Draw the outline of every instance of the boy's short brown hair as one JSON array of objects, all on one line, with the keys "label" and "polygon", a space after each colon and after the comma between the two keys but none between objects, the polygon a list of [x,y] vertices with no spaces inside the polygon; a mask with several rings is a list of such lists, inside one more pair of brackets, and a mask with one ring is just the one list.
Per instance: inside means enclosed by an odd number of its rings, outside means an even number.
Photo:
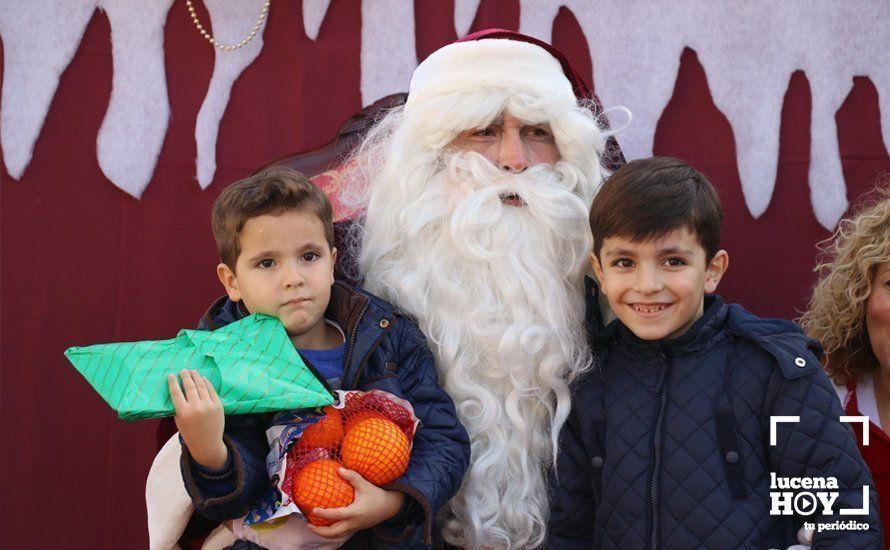
[{"label": "boy's short brown hair", "polygon": [[643,242],[658,238],[670,232],[684,227],[696,235],[706,254],[706,258],[709,262],[720,248],[720,236],[723,214],[720,200],[712,184],[699,172],[681,160],[669,157],[654,157],[632,161],[622,167],[605,181],[594,200],[588,217],[594,240],[594,253],[599,257],[603,241],[608,237],[619,236],[635,241]]},{"label": "boy's short brown hair", "polygon": [[229,185],[215,201],[212,212],[211,225],[220,258],[234,273],[237,260],[241,250],[240,243],[240,233],[248,219],[267,214],[277,214],[294,210],[304,211],[319,218],[324,226],[325,236],[329,246],[333,247],[332,207],[324,193],[303,174],[289,167],[273,167]]}]

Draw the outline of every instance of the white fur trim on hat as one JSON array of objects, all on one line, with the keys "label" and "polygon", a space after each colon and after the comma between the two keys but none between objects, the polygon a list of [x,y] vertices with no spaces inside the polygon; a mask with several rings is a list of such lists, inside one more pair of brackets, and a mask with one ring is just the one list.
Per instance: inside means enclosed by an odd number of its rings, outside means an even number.
[{"label": "white fur trim on hat", "polygon": [[427,99],[448,93],[492,89],[528,92],[550,99],[576,103],[574,92],[558,60],[541,47],[530,43],[505,39],[484,39],[482,40],[452,43],[434,52],[419,65],[412,76],[406,110]]}]

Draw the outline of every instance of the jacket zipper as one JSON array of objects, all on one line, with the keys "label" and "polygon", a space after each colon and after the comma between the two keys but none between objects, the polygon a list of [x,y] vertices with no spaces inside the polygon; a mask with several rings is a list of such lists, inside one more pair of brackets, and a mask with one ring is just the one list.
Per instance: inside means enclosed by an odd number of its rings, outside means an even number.
[{"label": "jacket zipper", "polygon": [[652,521],[650,533],[650,542],[649,546],[651,550],[657,549],[658,537],[659,516],[658,499],[658,480],[660,471],[662,444],[662,436],[664,418],[666,407],[670,363],[662,353],[662,358],[667,362],[660,390],[660,399],[659,412],[656,421],[653,443],[654,449],[654,460],[652,473],[650,477],[649,492],[650,505],[652,512]]},{"label": "jacket zipper", "polygon": [[300,357],[305,365],[312,373],[315,377],[336,400],[337,395],[335,391],[333,391],[328,382],[320,373],[317,369],[307,358],[300,356]]},{"label": "jacket zipper", "polygon": [[347,346],[347,356],[344,363],[343,374],[341,375],[340,388],[343,390],[353,354],[355,341],[360,324],[370,304],[370,300],[366,300],[360,313],[350,332],[349,340]]}]

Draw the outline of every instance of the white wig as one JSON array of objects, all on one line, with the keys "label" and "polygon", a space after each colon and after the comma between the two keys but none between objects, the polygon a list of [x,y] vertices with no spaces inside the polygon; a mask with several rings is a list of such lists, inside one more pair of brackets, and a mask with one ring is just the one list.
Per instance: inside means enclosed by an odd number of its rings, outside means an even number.
[{"label": "white wig", "polygon": [[[565,77],[551,68],[533,73],[542,77],[517,81],[509,69],[503,78],[472,78],[480,69],[473,51],[491,52],[488,43],[508,43],[507,53],[497,56],[496,67],[528,52],[549,54],[538,46],[506,40],[484,40],[447,46],[426,60],[441,65],[434,55],[458,45],[455,67],[472,66],[466,70],[425,70],[423,63],[415,75],[407,106],[390,111],[366,138],[357,156],[369,186],[343,198],[368,206],[360,236],[359,268],[366,287],[416,317],[434,352],[442,384],[455,401],[459,418],[471,435],[472,461],[460,491],[444,513],[442,529],[447,542],[469,548],[518,548],[539,546],[544,543],[548,508],[546,478],[556,452],[557,435],[570,410],[569,382],[591,365],[584,321],[583,274],[592,244],[586,214],[604,175],[600,160],[606,138],[589,103],[577,102]],[[489,125],[505,111],[528,124],[548,123],[561,157],[557,164],[533,166],[520,174],[505,173],[476,153],[462,153],[448,147],[461,132]],[[505,206],[498,197],[504,192],[519,193],[526,206]],[[457,85],[439,76],[453,74]],[[550,77],[566,81],[541,84]]]}]

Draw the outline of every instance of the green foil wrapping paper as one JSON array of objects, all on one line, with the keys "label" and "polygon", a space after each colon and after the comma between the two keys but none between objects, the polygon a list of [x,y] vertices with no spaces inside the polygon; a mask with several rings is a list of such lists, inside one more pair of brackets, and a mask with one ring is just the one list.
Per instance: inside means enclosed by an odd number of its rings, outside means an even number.
[{"label": "green foil wrapping paper", "polygon": [[64,355],[123,420],[132,420],[173,416],[174,410],[168,387],[167,374],[178,374],[183,369],[195,370],[210,380],[220,397],[226,414],[241,414],[320,407],[333,403],[333,396],[305,364],[293,346],[282,324],[276,318],[255,314],[214,331],[181,330],[175,338],[168,340],[102,344],[84,347],[70,347]]}]

